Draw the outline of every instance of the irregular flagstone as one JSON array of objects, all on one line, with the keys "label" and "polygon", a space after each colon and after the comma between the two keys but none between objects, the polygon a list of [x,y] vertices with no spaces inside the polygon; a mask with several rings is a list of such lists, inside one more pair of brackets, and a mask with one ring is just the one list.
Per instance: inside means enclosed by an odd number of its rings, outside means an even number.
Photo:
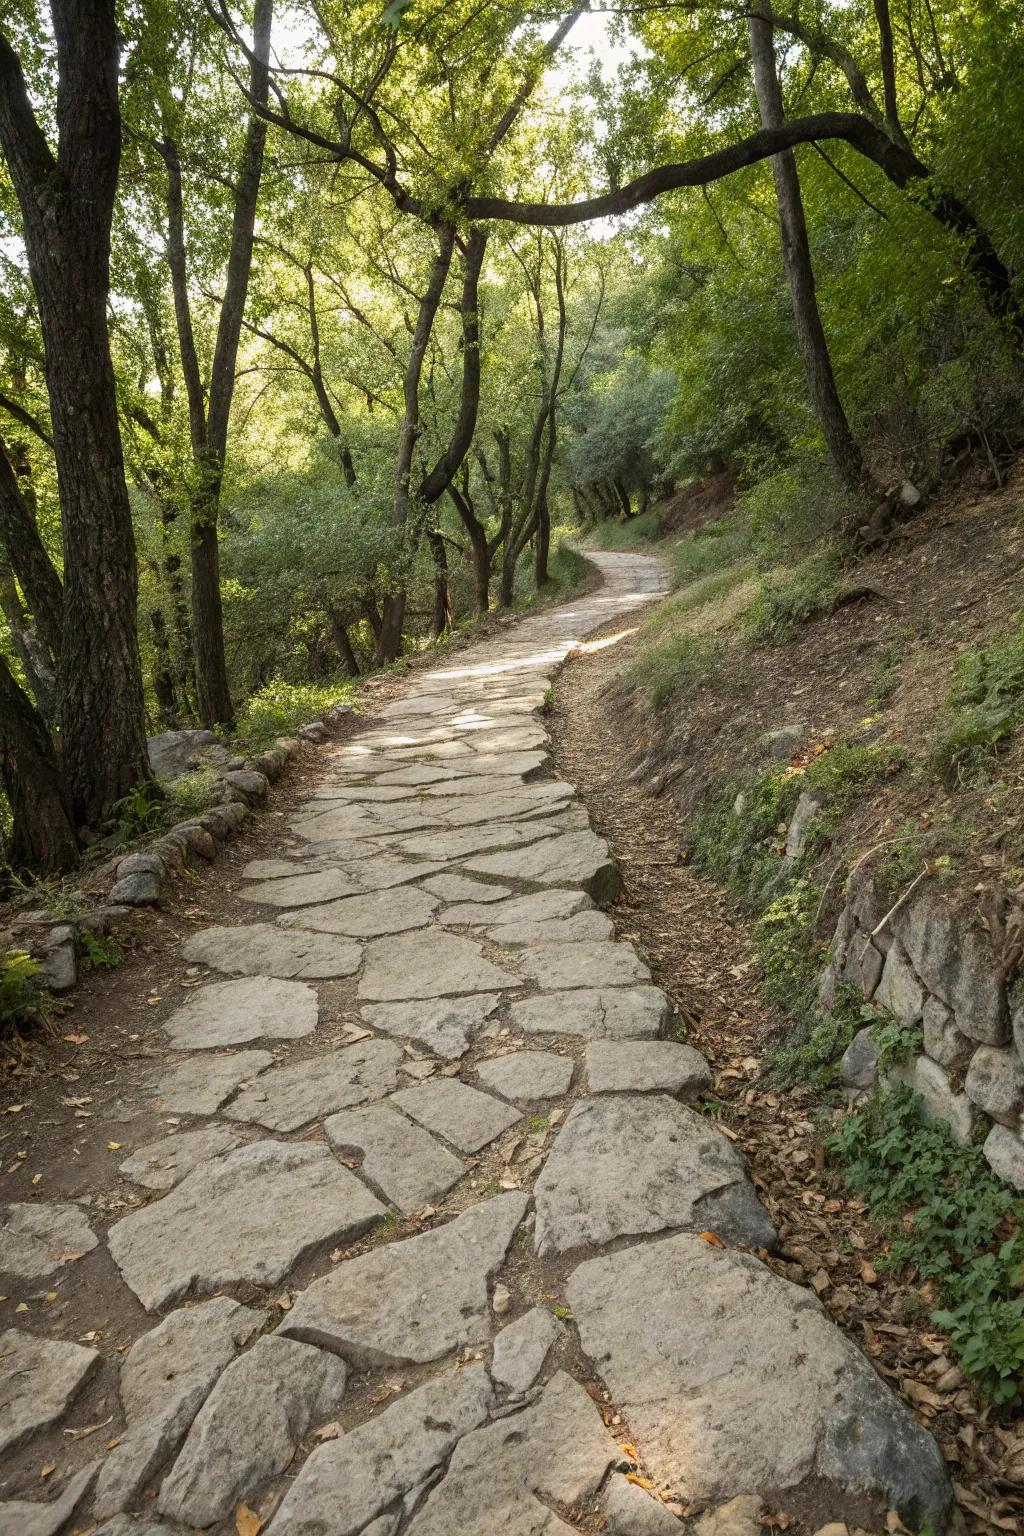
[{"label": "irregular flagstone", "polygon": [[432,824],[460,827],[495,821],[514,821],[536,819],[553,815],[564,809],[572,797],[571,787],[552,781],[546,781],[552,784],[552,792],[542,796],[536,792],[547,785],[543,783],[537,786],[522,785],[520,791],[484,797],[451,798],[446,800],[436,799],[428,803],[433,813]]},{"label": "irregular flagstone", "polygon": [[558,834],[559,829],[542,820],[525,823],[490,823],[476,827],[428,832],[403,836],[395,840],[394,847],[416,859],[437,861],[432,868],[424,868],[421,873],[431,873],[442,868],[444,863],[464,859],[469,855],[489,849],[524,846]]},{"label": "irregular flagstone", "polygon": [[361,888],[345,870],[332,868],[326,870],[300,873],[287,878],[252,883],[243,888],[241,894],[245,900],[259,904],[283,907],[295,907],[320,903],[356,894]]},{"label": "irregular flagstone", "polygon": [[313,1144],[260,1141],[196,1167],[170,1194],[114,1224],[108,1235],[109,1249],[127,1283],[149,1311],[188,1296],[247,1281],[260,1286],[278,1283],[302,1256],[319,1244],[347,1242],[361,1234],[385,1209],[353,1174],[342,1167],[325,1147]]},{"label": "irregular flagstone", "polygon": [[306,1432],[338,1410],[345,1388],[348,1368],[334,1355],[282,1337],[265,1335],[223,1372],[197,1416],[171,1472],[161,1489],[157,1504],[158,1511],[189,1526],[205,1527],[232,1512],[240,1501],[253,1496],[263,1481],[285,1469]]},{"label": "irregular flagstone", "polygon": [[219,1375],[239,1350],[262,1326],[262,1314],[226,1297],[217,1297],[193,1307],[176,1310],[134,1344],[121,1369],[120,1392],[127,1427],[101,1467],[94,1512],[101,1521],[131,1505],[174,1453]]},{"label": "irregular flagstone", "polygon": [[98,1241],[81,1209],[73,1203],[25,1203],[6,1205],[0,1224],[0,1286],[12,1288],[44,1279],[60,1267],[96,1247]]},{"label": "irregular flagstone", "polygon": [[408,766],[381,773],[376,777],[376,782],[381,785],[391,785],[421,787],[451,780],[459,776],[458,769],[428,764],[413,764]]},{"label": "irregular flagstone", "polygon": [[478,1078],[483,1085],[506,1098],[526,1101],[559,1097],[568,1091],[573,1076],[574,1064],[572,1058],[541,1050],[521,1050],[477,1062]]},{"label": "irregular flagstone", "polygon": [[589,1091],[593,1093],[622,1092],[663,1092],[689,1099],[698,1097],[711,1086],[713,1079],[711,1068],[701,1053],[687,1044],[662,1040],[630,1042],[610,1040],[596,1040],[587,1045],[585,1060]]},{"label": "irregular flagstone", "polygon": [[604,841],[591,831],[567,832],[529,847],[473,857],[466,861],[467,869],[505,879],[526,880],[545,885],[577,884],[602,905],[610,902],[621,888],[621,877]]},{"label": "irregular flagstone", "polygon": [[405,858],[383,851],[364,864],[356,865],[352,873],[364,892],[392,889],[439,871],[445,867],[442,861],[430,862]]},{"label": "irregular flagstone", "polygon": [[423,1483],[445,1462],[459,1438],[486,1420],[492,1395],[483,1366],[473,1365],[456,1374],[435,1378],[412,1391],[351,1432],[312,1451],[269,1526],[269,1536],[355,1536],[359,1533],[390,1533],[398,1526],[385,1519],[379,1524],[374,1518]]},{"label": "irregular flagstone", "polygon": [[424,1130],[394,1111],[380,1107],[344,1111],[327,1119],[324,1128],[328,1141],[341,1158],[362,1156],[361,1173],[402,1211],[410,1214],[443,1197],[466,1172],[466,1166]]},{"label": "irregular flagstone", "polygon": [[626,1236],[683,1228],[715,1230],[721,1236],[770,1246],[775,1240],[774,1229],[747,1179],[744,1160],[728,1140],[696,1112],[665,1096],[622,1095],[586,1098],[575,1105],[560,1130],[535,1187],[536,1251],[543,1256]]},{"label": "irregular flagstone", "polygon": [[587,988],[553,992],[514,1002],[510,1010],[511,1023],[528,1034],[552,1033],[578,1035],[590,1039],[632,1039],[653,1038],[660,1035],[672,1017],[671,1001],[659,988],[647,987],[600,989]]},{"label": "irregular flagstone", "polygon": [[547,731],[540,721],[525,721],[515,726],[482,731],[475,734],[471,740],[469,749],[479,754],[494,754],[518,752],[548,745]]},{"label": "irregular flagstone", "polygon": [[373,1027],[387,1034],[414,1041],[440,1056],[450,1059],[459,1059],[469,1048],[472,1037],[500,1004],[499,994],[486,994],[464,997],[441,997],[421,1001],[365,1005],[361,1010],[362,1018]]},{"label": "irregular flagstone", "polygon": [[521,1394],[529,1390],[540,1376],[552,1346],[565,1330],[548,1308],[537,1306],[500,1331],[494,1341],[490,1374],[496,1385],[512,1393]]},{"label": "irregular flagstone", "polygon": [[303,909],[280,920],[284,924],[331,934],[370,937],[396,933],[423,927],[428,923],[439,902],[437,897],[413,886],[401,886],[397,889],[383,890]]},{"label": "irregular flagstone", "polygon": [[228,1150],[239,1143],[238,1132],[227,1126],[211,1125],[197,1130],[175,1133],[142,1147],[119,1165],[119,1172],[128,1179],[149,1189],[163,1191],[171,1189],[197,1164]]},{"label": "irregular flagstone", "polygon": [[416,1236],[382,1246],[341,1264],[300,1293],[277,1332],[336,1351],[358,1371],[384,1366],[431,1362],[465,1345],[485,1342],[491,1333],[488,1281],[504,1260],[528,1202],[520,1193],[507,1193],[486,1200],[446,1224]]},{"label": "irregular flagstone", "polygon": [[[340,804],[314,814],[312,804],[308,813],[290,822],[291,828],[297,835],[317,844],[330,840],[379,838],[388,833],[413,830],[438,824],[435,808],[420,809],[422,801],[403,801],[396,804],[359,805],[355,804]],[[326,894],[313,900],[326,899]],[[346,894],[338,890],[337,895]]]},{"label": "irregular flagstone", "polygon": [[[527,790],[533,795],[543,788],[546,792],[544,799],[561,800],[572,797],[572,788],[556,780],[538,780],[526,786],[523,777],[506,773],[465,774],[447,783],[429,788],[425,792],[427,798],[448,797],[518,795]],[[559,786],[557,795],[550,788],[551,784]]]},{"label": "irregular flagstone", "polygon": [[207,1055],[187,1059],[174,1066],[159,1079],[154,1090],[156,1107],[173,1113],[199,1115],[214,1114],[229,1098],[241,1083],[249,1080],[273,1064],[273,1054],[264,1050],[250,1050],[221,1055]]},{"label": "irregular flagstone", "polygon": [[477,752],[464,766],[466,771],[475,774],[485,774],[501,776],[515,776],[525,780],[529,774],[551,763],[546,738],[541,749],[513,751],[502,753]]},{"label": "irregular flagstone", "polygon": [[582,1387],[561,1371],[547,1384],[538,1402],[521,1413],[464,1435],[455,1448],[446,1475],[408,1525],[409,1536],[491,1536],[500,1531],[505,1536],[571,1536],[573,1529],[552,1512],[554,1507],[570,1507],[595,1495],[610,1465],[622,1455],[602,1424],[598,1410]]},{"label": "irregular flagstone", "polygon": [[545,989],[625,986],[650,980],[650,972],[631,944],[624,942],[576,942],[567,944],[543,943],[526,949],[515,957],[518,968]]},{"label": "irregular flagstone", "polygon": [[355,784],[350,782],[343,785],[329,785],[323,786],[314,792],[313,800],[330,800],[338,802],[355,802],[359,803],[390,802],[406,800],[415,796],[416,790],[410,786],[361,783]]},{"label": "irregular flagstone", "polygon": [[0,1533],[4,1536],[58,1536],[79,1508],[95,1481],[100,1465],[100,1461],[94,1461],[72,1477],[63,1491],[55,1497],[44,1502],[16,1500],[0,1503]]},{"label": "irregular flagstone", "polygon": [[[474,894],[471,899],[445,909],[439,918],[445,925],[497,925],[510,926],[522,923],[546,923],[556,920],[566,919],[594,908],[593,901],[582,891],[555,887],[522,896],[512,897],[495,906],[485,905],[489,898]],[[502,890],[500,885],[493,889]]]},{"label": "irregular flagstone", "polygon": [[[620,1476],[612,1475],[605,1495],[604,1508],[608,1536],[681,1536],[682,1528],[679,1521],[654,1497],[644,1489]],[[750,1536],[761,1531],[759,1523],[754,1521]]]},{"label": "irregular flagstone", "polygon": [[447,902],[471,902],[487,904],[497,902],[511,895],[511,888],[479,880],[475,880],[457,872],[439,874],[421,883],[424,889]]},{"label": "irregular flagstone", "polygon": [[272,924],[252,924],[233,927],[212,927],[193,935],[184,945],[183,956],[191,962],[200,963],[229,974],[262,975],[290,979],[316,980],[352,975],[359,969],[362,951],[358,944],[341,942],[302,931],[286,932]]},{"label": "irregular flagstone", "polygon": [[392,1041],[371,1039],[319,1056],[277,1067],[262,1074],[255,1082],[244,1087],[225,1112],[231,1119],[254,1122],[278,1132],[289,1132],[333,1112],[372,1099],[382,1098],[394,1091],[403,1050]]},{"label": "irregular flagstone", "polygon": [[261,977],[213,983],[191,993],[187,1002],[172,1013],[163,1026],[173,1045],[183,1049],[201,1049],[234,1044],[261,1038],[299,1038],[312,1032],[318,1022],[318,1002],[316,992],[305,983]]},{"label": "irregular flagstone", "polygon": [[98,1352],[77,1344],[43,1339],[11,1327],[0,1336],[0,1454],[12,1451],[43,1429],[58,1422],[101,1359]]},{"label": "irregular flagstone", "polygon": [[685,1501],[719,1502],[741,1493],[776,1494],[814,1476],[834,1486],[833,1509],[827,1510],[820,1485],[816,1505],[823,1518],[844,1519],[843,1494],[877,1495],[915,1530],[927,1522],[942,1532],[951,1513],[951,1491],[939,1448],[889,1390],[854,1344],[829,1320],[814,1294],[777,1277],[752,1256],[713,1247],[695,1236],[684,1234],[587,1261],[573,1274],[567,1291],[583,1344],[631,1428],[654,1480],[674,1486]]},{"label": "irregular flagstone", "polygon": [[520,1113],[492,1096],[452,1078],[439,1077],[392,1094],[392,1100],[402,1111],[464,1152],[472,1153],[486,1145],[521,1118]]},{"label": "irregular flagstone", "polygon": [[[487,929],[487,937],[496,944],[510,946],[533,945],[555,945],[585,941],[610,940],[614,935],[614,926],[611,919],[603,912],[594,910],[581,912],[569,918],[546,921],[523,922],[506,924],[499,923]],[[568,982],[561,985],[572,985]]]},{"label": "irregular flagstone", "polygon": [[521,984],[519,978],[486,960],[480,945],[468,939],[437,930],[426,933],[416,933],[375,940],[367,945],[359,993],[362,999],[372,1001],[394,1001],[442,996],[450,994],[492,991],[497,988],[516,987]]},{"label": "irregular flagstone", "polygon": [[289,877],[314,872],[315,868],[311,869],[311,859],[278,857],[251,861],[242,868],[241,877],[247,880],[263,881]]}]

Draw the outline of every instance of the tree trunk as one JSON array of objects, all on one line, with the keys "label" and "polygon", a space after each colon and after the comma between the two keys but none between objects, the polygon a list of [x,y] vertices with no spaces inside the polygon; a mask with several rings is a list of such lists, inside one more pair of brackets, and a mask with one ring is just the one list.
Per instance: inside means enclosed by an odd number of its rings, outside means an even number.
[{"label": "tree trunk", "polygon": [[538,501],[537,516],[537,524],[534,541],[535,571],[535,584],[538,590],[550,581],[548,567],[550,544],[550,518],[546,492]]},{"label": "tree trunk", "polygon": [[150,614],[150,625],[157,665],[154,669],[153,686],[161,722],[168,729],[176,729],[180,722],[171,655],[166,623],[161,609],[155,607]]},{"label": "tree trunk", "polygon": [[352,678],[359,678],[360,668],[345,625],[338,611],[331,608],[328,613],[328,617],[332,638],[348,676]]},{"label": "tree trunk", "polygon": [[60,579],[39,534],[32,506],[19,485],[13,459],[0,439],[0,545],[4,550],[30,610],[39,637],[55,664],[60,655],[63,620],[63,593]]},{"label": "tree trunk", "polygon": [[22,605],[12,570],[0,553],[0,611],[8,623],[14,648],[20,660],[37,708],[49,728],[53,728],[56,717],[56,682],[51,658],[39,638],[36,627]]},{"label": "tree trunk", "polygon": [[0,780],[12,810],[13,828],[8,854],[12,867],[52,876],[70,868],[78,861],[78,845],[54,749],[43,720],[24,694],[0,656]]},{"label": "tree trunk", "polygon": [[107,322],[111,220],[120,160],[121,130],[118,101],[118,32],[112,0],[53,0],[51,10],[58,66],[57,103],[59,142],[55,159],[34,116],[17,56],[0,34],[0,141],[22,212],[25,241],[43,335],[64,543],[63,621],[58,681],[63,766],[73,820],[79,827],[100,824],[117,800],[148,774],[141,670],[136,631],[137,577],[134,537],[124,470]]},{"label": "tree trunk", "polygon": [[[843,481],[852,492],[863,490],[864,470],[861,453],[851,431],[837,390],[827,343],[817,303],[815,283],[795,155],[790,148],[770,158],[778,205],[783,265],[791,299],[797,341],[808,391],[827,447]],[[756,94],[763,128],[780,128],[785,119],[775,59],[772,23],[762,15],[750,15],[748,25]]]},{"label": "tree trunk", "polygon": [[444,539],[436,530],[426,529],[425,534],[435,569],[433,612],[431,632],[435,639],[448,632],[452,625],[452,614],[448,583],[448,573],[447,554]]},{"label": "tree trunk", "polygon": [[491,553],[484,524],[476,517],[466,495],[453,484],[448,489],[450,497],[455,505],[470,542],[473,566],[475,599],[478,613],[486,613],[489,609],[489,597]]}]

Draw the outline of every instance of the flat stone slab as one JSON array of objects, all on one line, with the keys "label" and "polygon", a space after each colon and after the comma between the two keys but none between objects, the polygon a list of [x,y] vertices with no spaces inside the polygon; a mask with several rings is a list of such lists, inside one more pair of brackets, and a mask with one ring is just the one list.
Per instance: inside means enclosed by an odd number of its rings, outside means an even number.
[{"label": "flat stone slab", "polygon": [[11,1327],[0,1336],[0,1453],[12,1452],[39,1431],[59,1421],[100,1360],[99,1352],[76,1344],[39,1338]]},{"label": "flat stone slab", "polygon": [[624,1095],[588,1097],[575,1105],[560,1130],[535,1186],[536,1250],[542,1256],[631,1235],[654,1233],[670,1228],[712,1229],[724,1238],[772,1244],[776,1233],[746,1177],[744,1160],[727,1139],[696,1112],[665,1096]]},{"label": "flat stone slab", "polygon": [[132,1504],[175,1452],[220,1373],[262,1325],[264,1315],[227,1297],[219,1297],[173,1312],[132,1346],[121,1368],[120,1393],[127,1425],[117,1444],[103,1460],[93,1514],[103,1521]]},{"label": "flat stone slab", "polygon": [[587,1261],[572,1275],[567,1292],[583,1345],[643,1450],[649,1476],[676,1489],[683,1500],[718,1503],[742,1493],[775,1493],[817,1476],[835,1488],[833,1510],[819,1497],[820,1519],[844,1519],[843,1493],[877,1495],[915,1531],[927,1521],[944,1531],[953,1501],[939,1448],[889,1390],[854,1344],[829,1320],[814,1294],[775,1276],[753,1256],[713,1247],[695,1236],[684,1234]]},{"label": "flat stone slab", "polygon": [[415,1041],[439,1056],[452,1060],[460,1058],[469,1048],[472,1038],[500,1003],[499,994],[485,993],[474,996],[449,998],[443,997],[412,1002],[365,1005],[361,1010],[362,1018],[373,1027],[398,1038]]},{"label": "flat stone slab", "polygon": [[711,1087],[713,1076],[710,1066],[700,1052],[685,1043],[660,1040],[630,1042],[613,1040],[594,1040],[586,1047],[585,1066],[590,1093],[627,1092],[660,1092],[688,1099],[697,1098]]},{"label": "flat stone slab", "polygon": [[300,1038],[312,1032],[317,1025],[318,1005],[316,992],[305,983],[260,977],[212,983],[193,992],[186,1003],[173,1012],[163,1026],[173,1045],[182,1049],[204,1049],[241,1043],[262,1038]]},{"label": "flat stone slab", "polygon": [[591,831],[574,831],[550,838],[529,847],[471,857],[465,861],[467,869],[505,879],[530,881],[543,885],[577,884],[602,905],[612,900],[621,887],[621,877],[604,841]]},{"label": "flat stone slab", "polygon": [[622,1454],[604,1427],[596,1407],[582,1386],[561,1371],[547,1384],[538,1402],[518,1414],[464,1435],[455,1447],[446,1475],[408,1526],[409,1536],[483,1536],[483,1532],[502,1532],[506,1536],[570,1536],[579,1526],[566,1524],[553,1511],[557,1508],[575,1508],[594,1497],[610,1465]]},{"label": "flat stone slab", "polygon": [[140,1148],[119,1165],[119,1172],[133,1182],[153,1190],[164,1191],[171,1189],[197,1164],[237,1146],[239,1139],[238,1133],[229,1126],[211,1125],[200,1129],[172,1134]]},{"label": "flat stone slab", "polygon": [[56,1270],[96,1247],[98,1241],[81,1209],[73,1203],[24,1202],[5,1206],[0,1221],[0,1284],[5,1288],[15,1288],[44,1279]]},{"label": "flat stone slab", "polygon": [[561,1324],[547,1308],[537,1306],[500,1331],[494,1341],[490,1372],[495,1385],[520,1396],[532,1387],[542,1372],[550,1350],[564,1331]]},{"label": "flat stone slab", "polygon": [[486,959],[480,945],[472,940],[433,929],[430,933],[416,933],[372,941],[367,946],[359,992],[362,999],[373,1001],[392,1001],[443,996],[450,994],[484,992],[522,985],[518,977],[499,968]]},{"label": "flat stone slab", "polygon": [[462,903],[467,901],[489,904],[511,896],[511,888],[500,885],[473,879],[457,872],[439,874],[423,882],[423,888],[446,902]]},{"label": "flat stone slab", "polygon": [[525,945],[564,946],[570,944],[584,944],[588,941],[609,940],[614,937],[614,925],[606,913],[596,910],[587,910],[563,919],[524,921],[508,924],[499,923],[486,929],[487,937],[498,945],[520,946]]},{"label": "flat stone slab", "polygon": [[528,1101],[559,1097],[568,1091],[573,1076],[574,1064],[572,1058],[541,1050],[521,1050],[483,1060],[477,1063],[478,1078],[483,1086],[508,1099]]},{"label": "flat stone slab", "polygon": [[468,827],[410,833],[392,840],[394,847],[413,858],[439,861],[434,867],[439,870],[446,863],[463,860],[472,854],[488,850],[525,846],[558,835],[559,829],[546,820],[515,823],[509,822],[490,822]]},{"label": "flat stone slab", "polygon": [[281,920],[290,927],[299,926],[324,933],[366,937],[394,934],[427,926],[439,902],[437,897],[413,886],[401,886],[396,889],[386,889],[304,909]]},{"label": "flat stone slab", "polygon": [[281,878],[251,884],[243,888],[240,894],[247,900],[255,903],[280,907],[291,907],[316,904],[355,894],[360,888],[343,869],[328,869],[319,871],[298,873],[288,878]]},{"label": "flat stone slab", "polygon": [[274,1335],[260,1337],[250,1349],[223,1372],[197,1416],[171,1472],[162,1487],[156,1504],[160,1513],[191,1527],[205,1527],[232,1513],[241,1501],[253,1499],[263,1482],[286,1469],[305,1433],[337,1412],[346,1387],[347,1367],[335,1355]]},{"label": "flat stone slab", "polygon": [[340,1166],[327,1148],[316,1144],[260,1141],[198,1166],[164,1198],[121,1219],[108,1233],[109,1250],[129,1286],[148,1310],[168,1305],[191,1294],[202,1294],[243,1282],[266,1286],[277,1284],[304,1255],[319,1244],[347,1242],[361,1234],[385,1209],[352,1173]]},{"label": "flat stone slab", "polygon": [[491,1330],[488,1282],[504,1260],[528,1202],[520,1193],[507,1193],[486,1200],[451,1221],[426,1233],[382,1246],[342,1263],[299,1295],[277,1332],[336,1351],[358,1371],[384,1366],[430,1362],[464,1346],[487,1341]]},{"label": "flat stone slab", "polygon": [[511,1023],[527,1034],[552,1034],[577,1035],[589,1039],[641,1039],[659,1036],[673,1015],[669,998],[658,988],[647,986],[628,988],[584,988],[554,992],[514,1002],[510,1011]]},{"label": "flat stone slab", "polygon": [[97,1475],[99,1464],[93,1461],[70,1479],[61,1493],[45,1502],[14,1500],[0,1503],[0,1531],[15,1536],[56,1536],[63,1530],[84,1500]]},{"label": "flat stone slab", "polygon": [[214,1114],[239,1086],[273,1064],[273,1054],[263,1050],[249,1050],[222,1055],[205,1055],[180,1062],[163,1075],[155,1086],[155,1103],[158,1108],[177,1114],[202,1115]]},{"label": "flat stone slab", "polygon": [[391,785],[421,787],[447,781],[458,777],[458,772],[454,768],[437,765],[415,763],[410,766],[381,772],[376,777],[376,783],[386,786]]},{"label": "flat stone slab", "polygon": [[391,1099],[404,1113],[466,1153],[472,1153],[486,1145],[521,1118],[520,1112],[488,1094],[452,1078],[440,1077],[397,1091]]},{"label": "flat stone slab", "polygon": [[398,1526],[381,1513],[401,1506],[404,1496],[419,1488],[447,1459],[459,1438],[485,1421],[492,1395],[483,1366],[473,1365],[457,1373],[434,1378],[392,1403],[384,1412],[313,1451],[287,1493],[269,1527],[269,1536],[356,1536],[389,1536]]},{"label": "flat stone slab", "polygon": [[419,1126],[412,1124],[399,1112],[379,1107],[343,1111],[327,1120],[324,1127],[329,1143],[342,1158],[362,1157],[361,1171],[401,1212],[410,1213],[442,1198],[467,1171],[466,1166]]},{"label": "flat stone slab", "polygon": [[362,953],[360,946],[305,931],[313,925],[307,924],[290,932],[272,924],[252,924],[232,927],[212,927],[192,936],[185,944],[183,954],[188,961],[203,964],[228,974],[306,980],[326,979],[351,975],[359,969]]},{"label": "flat stone slab", "polygon": [[326,1054],[271,1069],[243,1089],[224,1112],[232,1119],[254,1122],[277,1132],[288,1132],[349,1106],[384,1097],[394,1091],[403,1050],[396,1043],[372,1038]]},{"label": "flat stone slab", "polygon": [[542,987],[548,989],[576,989],[584,987],[604,988],[629,985],[650,980],[650,972],[631,944],[610,942],[574,942],[569,944],[543,943],[526,949],[515,958],[518,968]]},{"label": "flat stone slab", "polygon": [[[594,908],[592,900],[582,891],[555,887],[526,895],[510,898],[494,906],[488,905],[489,898],[477,895],[445,909],[440,919],[446,926],[509,926],[524,923],[544,923],[567,918]],[[501,885],[492,889],[502,890]]]},{"label": "flat stone slab", "polygon": [[[680,1536],[680,1522],[657,1498],[636,1484],[627,1481],[625,1477],[613,1474],[608,1484],[604,1502],[604,1507],[608,1536]],[[721,1536],[743,1536],[742,1528],[738,1526],[722,1528]],[[762,1528],[756,1518],[749,1527],[749,1536],[758,1536]],[[694,1530],[704,1536],[699,1523]],[[760,1513],[760,1501],[755,1499],[757,1506]]]}]

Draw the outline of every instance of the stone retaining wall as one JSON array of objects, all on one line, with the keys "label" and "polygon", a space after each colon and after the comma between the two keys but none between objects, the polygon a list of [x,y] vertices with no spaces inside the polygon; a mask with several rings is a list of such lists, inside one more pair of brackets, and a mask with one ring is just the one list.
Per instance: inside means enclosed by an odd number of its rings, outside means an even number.
[{"label": "stone retaining wall", "polygon": [[[935,877],[924,877],[894,906],[867,859],[851,875],[819,997],[830,1006],[841,983],[850,983],[906,1025],[921,1031],[923,1049],[892,1073],[919,1094],[929,1117],[945,1121],[959,1144],[966,1144],[989,1125],[983,1150],[994,1171],[1017,1189],[1024,1190],[1024,991],[1016,978],[1021,959],[1024,912],[1008,894],[987,890],[957,900]],[[877,1051],[870,1028],[859,1033],[844,1058],[843,1073],[847,1087],[854,1095],[872,1087],[877,1076]]]}]

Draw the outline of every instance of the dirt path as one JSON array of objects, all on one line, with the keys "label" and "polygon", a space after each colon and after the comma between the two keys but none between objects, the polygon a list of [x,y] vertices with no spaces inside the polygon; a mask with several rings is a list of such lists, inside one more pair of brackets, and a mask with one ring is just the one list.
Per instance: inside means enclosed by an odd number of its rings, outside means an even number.
[{"label": "dirt path", "polygon": [[[698,1110],[713,1077],[633,943],[618,939],[603,907],[616,897],[622,877],[568,777],[553,774],[544,712],[554,671],[579,638],[649,602],[663,579],[654,560],[602,554],[603,588],[476,645],[425,674],[323,761],[322,775],[241,870],[228,921],[182,923],[180,951],[162,943],[149,968],[135,964],[76,1004],[71,1044],[87,1053],[5,1116],[0,1323],[0,1536],[54,1536],[66,1530],[152,1536],[198,1530],[279,1536],[563,1536],[565,1532],[674,1533],[699,1518],[701,1536],[754,1536],[760,1512],[810,1532],[832,1519],[881,1532],[889,1510],[944,1530],[952,1498],[939,1450],[807,1290],[786,1284],[763,1261],[778,1242],[771,1201],[760,1201],[732,1136]],[[642,817],[633,829],[623,921],[634,922],[666,833]],[[659,958],[683,955],[674,912],[648,943]],[[686,1015],[709,1016],[707,976],[685,987]],[[578,767],[581,780],[604,768],[596,738]]]}]

